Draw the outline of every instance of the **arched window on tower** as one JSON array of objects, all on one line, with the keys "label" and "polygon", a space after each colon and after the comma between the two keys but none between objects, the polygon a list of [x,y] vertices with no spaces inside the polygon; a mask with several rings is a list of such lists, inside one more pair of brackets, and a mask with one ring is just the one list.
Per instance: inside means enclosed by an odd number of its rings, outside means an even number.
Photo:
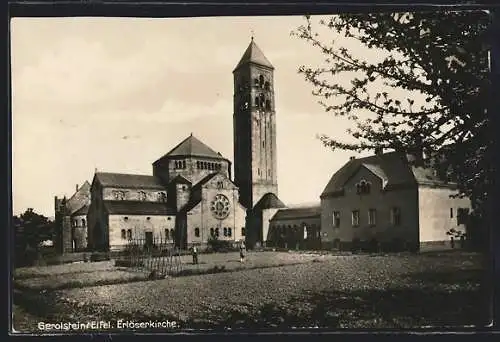
[{"label": "arched window on tower", "polygon": [[270,100],[266,100],[265,102],[265,106],[266,110],[270,110],[271,108],[271,104]]},{"label": "arched window on tower", "polygon": [[261,93],[259,96],[259,107],[264,108],[265,104],[265,95]]},{"label": "arched window on tower", "polygon": [[264,89],[267,90],[271,89],[270,88],[270,84],[267,80],[264,85]]},{"label": "arched window on tower", "polygon": [[255,102],[254,103],[256,107],[259,107],[259,98],[257,95],[255,98]]},{"label": "arched window on tower", "polygon": [[259,84],[261,88],[264,88],[264,79],[263,75],[260,75],[259,78]]}]

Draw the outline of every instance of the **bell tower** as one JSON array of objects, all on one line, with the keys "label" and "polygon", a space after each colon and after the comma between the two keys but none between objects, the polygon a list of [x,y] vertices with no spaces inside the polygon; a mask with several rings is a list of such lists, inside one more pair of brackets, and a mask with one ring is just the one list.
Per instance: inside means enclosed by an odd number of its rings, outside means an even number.
[{"label": "bell tower", "polygon": [[247,209],[251,209],[266,193],[273,193],[277,196],[278,189],[277,182],[276,135],[276,120],[274,86],[274,68],[256,44],[252,36],[251,42],[233,72],[234,80],[234,109],[233,116],[234,138],[234,151],[235,183],[240,187],[240,201]]}]

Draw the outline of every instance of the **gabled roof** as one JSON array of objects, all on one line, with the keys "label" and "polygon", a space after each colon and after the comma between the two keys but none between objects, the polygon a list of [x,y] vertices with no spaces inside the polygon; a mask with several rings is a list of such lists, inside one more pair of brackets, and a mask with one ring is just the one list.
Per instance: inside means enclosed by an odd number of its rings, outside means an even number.
[{"label": "gabled roof", "polygon": [[102,186],[107,187],[126,188],[141,189],[139,188],[150,189],[165,190],[165,188],[157,177],[148,175],[127,174],[117,173],[97,172],[94,177],[100,182]]},{"label": "gabled roof", "polygon": [[341,192],[346,182],[362,167],[366,168],[382,180],[384,187],[389,187],[407,185],[444,185],[451,186],[438,178],[430,168],[413,166],[408,162],[407,155],[402,152],[389,152],[383,154],[375,155],[357,159],[350,160],[333,175],[321,195],[321,197]]},{"label": "gabled roof", "polygon": [[84,205],[79,209],[75,211],[75,212],[70,215],[72,216],[78,216],[85,215],[87,214],[89,209],[89,205]]},{"label": "gabled roof", "polygon": [[193,183],[186,178],[181,175],[178,175],[172,179],[171,182],[171,183],[175,183],[186,184],[190,185]]},{"label": "gabled roof", "polygon": [[267,193],[255,204],[254,209],[261,210],[275,208],[286,208],[286,205],[273,193]]},{"label": "gabled roof", "polygon": [[182,141],[171,150],[158,160],[168,157],[183,157],[190,156],[220,159],[226,160],[221,154],[215,151],[211,148],[202,142],[192,134]]},{"label": "gabled roof", "polygon": [[228,179],[234,186],[234,183],[228,178],[223,174],[219,172],[215,172],[208,175],[203,178],[191,188],[191,196],[189,201],[180,211],[184,213],[189,211],[195,207],[201,200],[201,194],[202,186],[215,177],[219,175],[221,175],[226,179]]},{"label": "gabled roof", "polygon": [[272,69],[275,69],[265,56],[261,50],[257,45],[252,38],[250,43],[239,62],[235,68],[234,71],[240,68],[240,67],[249,63],[253,63],[259,65]]},{"label": "gabled roof", "polygon": [[304,219],[309,218],[317,218],[321,216],[321,206],[315,206],[313,207],[301,207],[293,208],[279,209],[276,213],[272,218],[271,221],[286,220]]},{"label": "gabled roof", "polygon": [[78,187],[78,190],[74,192],[72,196],[68,199],[66,200],[70,201],[74,198],[79,194],[84,193],[89,193],[90,191],[91,186],[89,182],[86,180],[82,185]]},{"label": "gabled roof", "polygon": [[104,201],[105,210],[108,214],[139,215],[175,215],[176,212],[175,209],[168,207],[166,203],[159,202],[133,201]]}]

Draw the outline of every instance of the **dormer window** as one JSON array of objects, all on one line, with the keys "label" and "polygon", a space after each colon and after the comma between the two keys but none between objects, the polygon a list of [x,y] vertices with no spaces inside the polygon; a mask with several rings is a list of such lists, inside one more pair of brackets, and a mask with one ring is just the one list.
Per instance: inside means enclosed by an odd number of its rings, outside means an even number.
[{"label": "dormer window", "polygon": [[368,182],[364,180],[361,180],[360,182],[356,184],[356,192],[358,195],[362,195],[369,194],[371,189],[371,184]]}]

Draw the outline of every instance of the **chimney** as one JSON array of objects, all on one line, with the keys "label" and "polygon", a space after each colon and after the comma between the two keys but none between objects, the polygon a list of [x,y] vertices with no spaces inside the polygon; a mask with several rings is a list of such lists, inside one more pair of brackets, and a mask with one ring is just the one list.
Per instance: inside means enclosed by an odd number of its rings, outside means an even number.
[{"label": "chimney", "polygon": [[379,146],[375,148],[375,155],[379,155],[383,154],[383,147],[382,147]]},{"label": "chimney", "polygon": [[75,189],[76,187],[76,191],[74,192],[78,192],[79,188],[79,186],[77,183]]}]

